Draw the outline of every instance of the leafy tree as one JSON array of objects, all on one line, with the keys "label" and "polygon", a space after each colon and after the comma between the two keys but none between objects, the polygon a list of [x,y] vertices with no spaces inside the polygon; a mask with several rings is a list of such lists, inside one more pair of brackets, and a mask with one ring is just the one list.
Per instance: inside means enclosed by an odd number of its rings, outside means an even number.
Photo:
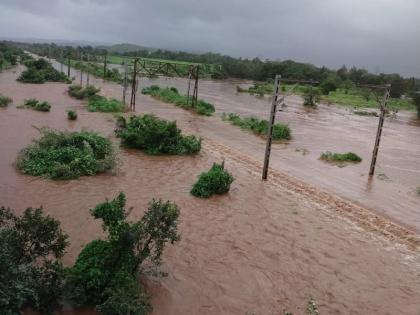
[{"label": "leafy tree", "polygon": [[63,287],[63,271],[61,260],[67,245],[67,236],[61,229],[59,221],[43,213],[42,208],[27,208],[21,216],[16,216],[9,208],[1,207],[0,212],[0,308],[5,315],[20,314],[22,306],[29,306],[45,314],[51,314],[61,296]]},{"label": "leafy tree", "polygon": [[416,105],[417,109],[417,115],[419,119],[420,117],[420,92],[418,92],[414,94],[413,100],[415,105]]},{"label": "leafy tree", "polygon": [[138,315],[147,314],[151,309],[149,298],[144,292],[137,279],[138,273],[143,270],[145,262],[148,261],[148,265],[157,266],[161,263],[161,256],[167,243],[173,243],[179,240],[178,226],[179,209],[174,203],[157,200],[152,200],[144,216],[138,222],[131,222],[127,220],[130,210],[125,209],[126,199],[124,194],[120,193],[115,199],[97,205],[91,212],[92,216],[96,219],[101,219],[103,229],[108,235],[107,240],[94,240],[86,246],[79,255],[75,265],[67,270],[67,295],[76,305],[95,305],[102,314],[127,314]]}]

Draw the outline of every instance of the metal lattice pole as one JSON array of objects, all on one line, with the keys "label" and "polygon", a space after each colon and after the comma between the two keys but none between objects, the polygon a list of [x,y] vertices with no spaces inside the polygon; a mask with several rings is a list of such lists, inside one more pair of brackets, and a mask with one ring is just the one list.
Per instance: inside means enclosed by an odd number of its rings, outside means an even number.
[{"label": "metal lattice pole", "polygon": [[124,73],[123,90],[123,103],[126,104],[126,99],[127,83],[127,79],[128,65],[126,57],[124,60]]},{"label": "metal lattice pole", "polygon": [[90,57],[88,53],[87,56],[87,68],[86,81],[86,85],[88,86],[90,82],[89,66]]},{"label": "metal lattice pole", "polygon": [[385,114],[387,105],[390,95],[391,85],[387,85],[384,95],[383,100],[380,105],[380,113],[378,126],[375,143],[373,151],[372,156],[369,174],[370,176],[374,175],[375,167],[379,149],[379,146],[381,138],[383,126],[385,118]]},{"label": "metal lattice pole", "polygon": [[80,66],[81,64],[80,69],[80,84],[82,87],[83,81],[83,69],[82,71],[83,63],[83,56],[81,53],[80,58]]},{"label": "metal lattice pole", "polygon": [[132,80],[132,89],[130,105],[130,110],[135,111],[136,94],[137,82],[137,65],[138,59],[135,59],[134,62],[134,68]]},{"label": "metal lattice pole", "polygon": [[269,122],[266,145],[264,161],[262,176],[262,179],[266,181],[268,174],[269,161],[271,152],[272,138],[273,127],[275,122],[275,116],[277,111],[277,107],[279,102],[278,100],[280,93],[281,75],[276,75],[275,79],[274,90],[274,97],[272,102],[271,107]]}]

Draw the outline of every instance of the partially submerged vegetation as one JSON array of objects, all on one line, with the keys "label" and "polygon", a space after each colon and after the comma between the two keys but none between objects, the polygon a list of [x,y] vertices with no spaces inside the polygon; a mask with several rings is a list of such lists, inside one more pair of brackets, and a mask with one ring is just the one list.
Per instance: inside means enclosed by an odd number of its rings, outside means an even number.
[{"label": "partially submerged vegetation", "polygon": [[16,164],[17,168],[25,174],[36,176],[43,176],[55,179],[73,179],[82,176],[88,176],[103,172],[112,168],[114,161],[114,154],[112,145],[109,139],[103,137],[96,133],[84,131],[76,132],[63,132],[46,129],[41,129],[41,138],[19,152]]},{"label": "partially submerged vegetation", "polygon": [[168,88],[161,88],[155,85],[150,86],[142,89],[142,94],[149,95],[160,100],[170,103],[174,104],[181,107],[185,109],[191,110],[201,115],[211,116],[215,111],[214,105],[211,104],[202,100],[198,100],[196,106],[192,106],[192,96],[188,99],[187,95],[181,95],[176,88],[172,87]]},{"label": "partially submerged vegetation", "polygon": [[125,109],[125,105],[120,101],[114,98],[107,98],[103,96],[97,95],[90,97],[88,101],[88,110],[92,112],[123,112]]},{"label": "partially submerged vegetation", "polygon": [[69,95],[78,99],[84,99],[92,97],[98,94],[100,90],[100,89],[92,85],[89,85],[84,88],[80,85],[71,85],[68,87],[68,91]]},{"label": "partially submerged vegetation", "polygon": [[134,223],[127,220],[130,209],[125,209],[126,199],[124,193],[120,193],[115,199],[98,204],[90,213],[94,218],[102,220],[102,228],[107,235],[106,239],[96,239],[85,245],[73,266],[64,269],[61,259],[68,244],[68,237],[61,229],[60,222],[45,214],[41,208],[27,208],[21,216],[14,215],[14,211],[4,207],[0,207],[0,308],[3,314],[21,314],[23,307],[29,307],[43,314],[53,314],[55,308],[63,302],[69,302],[77,306],[94,306],[102,315],[128,314],[145,315],[151,311],[150,297],[145,292],[138,279],[139,274],[158,267],[161,263],[164,248],[168,243],[173,244],[179,240],[178,221],[180,211],[177,205],[169,201],[152,200],[142,218]]},{"label": "partially submerged vegetation", "polygon": [[329,162],[353,162],[357,163],[362,161],[362,158],[356,154],[352,152],[342,153],[333,153],[329,151],[328,151],[321,154],[320,159]]},{"label": "partially submerged vegetation", "polygon": [[[232,113],[222,113],[222,119],[230,122],[234,125],[238,126],[243,129],[252,131],[254,134],[259,135],[266,136],[268,132],[268,120],[262,120],[258,118],[254,117],[247,117],[243,118],[236,114]],[[288,140],[291,139],[291,131],[288,125],[283,124],[279,123],[275,123],[273,127],[273,139],[278,140],[284,139]]]},{"label": "partially submerged vegetation", "polygon": [[107,239],[95,239],[85,246],[79,255],[74,266],[67,270],[66,289],[68,298],[77,305],[94,305],[99,312],[104,315],[127,314],[148,314],[151,310],[150,297],[145,293],[138,279],[139,274],[148,266],[155,267],[160,265],[163,251],[167,243],[173,244],[179,240],[178,225],[179,209],[176,204],[168,201],[154,200],[150,202],[147,210],[141,219],[135,223],[126,220],[130,210],[125,208],[126,200],[124,193],[120,193],[115,199],[97,205],[91,212],[92,216],[96,219],[101,219],[104,232],[107,233]]},{"label": "partially submerged vegetation", "polygon": [[78,116],[76,111],[70,110],[68,111],[67,112],[67,116],[68,120],[76,120]]},{"label": "partially submerged vegetation", "polygon": [[204,172],[198,177],[198,181],[194,184],[191,190],[191,194],[197,197],[203,198],[207,198],[214,194],[222,194],[226,193],[230,190],[230,186],[234,179],[232,175],[224,169],[224,162],[220,164],[214,163],[210,170],[206,172]]},{"label": "partially submerged vegetation", "polygon": [[53,67],[49,62],[41,58],[37,60],[32,59],[25,62],[26,70],[21,73],[17,80],[21,82],[28,83],[44,83],[48,81],[53,82],[60,82],[71,83],[71,82],[64,73],[62,73],[53,68]]},{"label": "partially submerged vegetation", "polygon": [[5,96],[1,94],[0,95],[0,107],[6,107],[11,103],[12,103],[13,100],[9,97]]},{"label": "partially submerged vegetation", "polygon": [[157,155],[162,154],[166,154],[179,155],[196,153],[200,151],[201,147],[201,139],[196,138],[194,135],[182,135],[180,130],[177,126],[175,121],[170,122],[149,114],[146,114],[142,116],[133,116],[128,119],[128,121],[121,117],[119,129],[116,132],[117,136],[121,138],[121,144],[126,147],[142,150],[149,154]]},{"label": "partially submerged vegetation", "polygon": [[23,107],[29,108],[37,111],[48,112],[50,111],[51,107],[51,105],[46,101],[41,102],[35,98],[29,98],[31,99],[26,99],[24,102]]}]

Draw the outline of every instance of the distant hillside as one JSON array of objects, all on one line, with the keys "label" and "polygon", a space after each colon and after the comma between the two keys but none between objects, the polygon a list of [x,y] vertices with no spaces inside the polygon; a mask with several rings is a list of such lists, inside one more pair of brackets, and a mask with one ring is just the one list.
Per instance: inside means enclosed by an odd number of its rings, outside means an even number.
[{"label": "distant hillside", "polygon": [[120,44],[110,45],[105,45],[97,46],[96,48],[100,49],[104,49],[108,51],[108,52],[112,54],[114,53],[121,54],[131,52],[135,52],[141,50],[154,51],[158,50],[155,48],[147,47],[134,44],[124,43]]}]

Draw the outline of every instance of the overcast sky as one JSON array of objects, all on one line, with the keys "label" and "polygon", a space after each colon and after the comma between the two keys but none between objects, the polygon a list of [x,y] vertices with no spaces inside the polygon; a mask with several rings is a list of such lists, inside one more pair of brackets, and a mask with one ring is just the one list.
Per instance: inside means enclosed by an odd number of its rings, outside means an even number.
[{"label": "overcast sky", "polygon": [[134,43],[151,47],[203,52],[207,51],[218,52],[235,56],[277,59],[290,59],[338,68],[343,64],[365,67],[374,72],[397,72],[407,76],[420,77],[420,0],[232,0],[0,0],[0,37],[82,40],[111,43]]}]

